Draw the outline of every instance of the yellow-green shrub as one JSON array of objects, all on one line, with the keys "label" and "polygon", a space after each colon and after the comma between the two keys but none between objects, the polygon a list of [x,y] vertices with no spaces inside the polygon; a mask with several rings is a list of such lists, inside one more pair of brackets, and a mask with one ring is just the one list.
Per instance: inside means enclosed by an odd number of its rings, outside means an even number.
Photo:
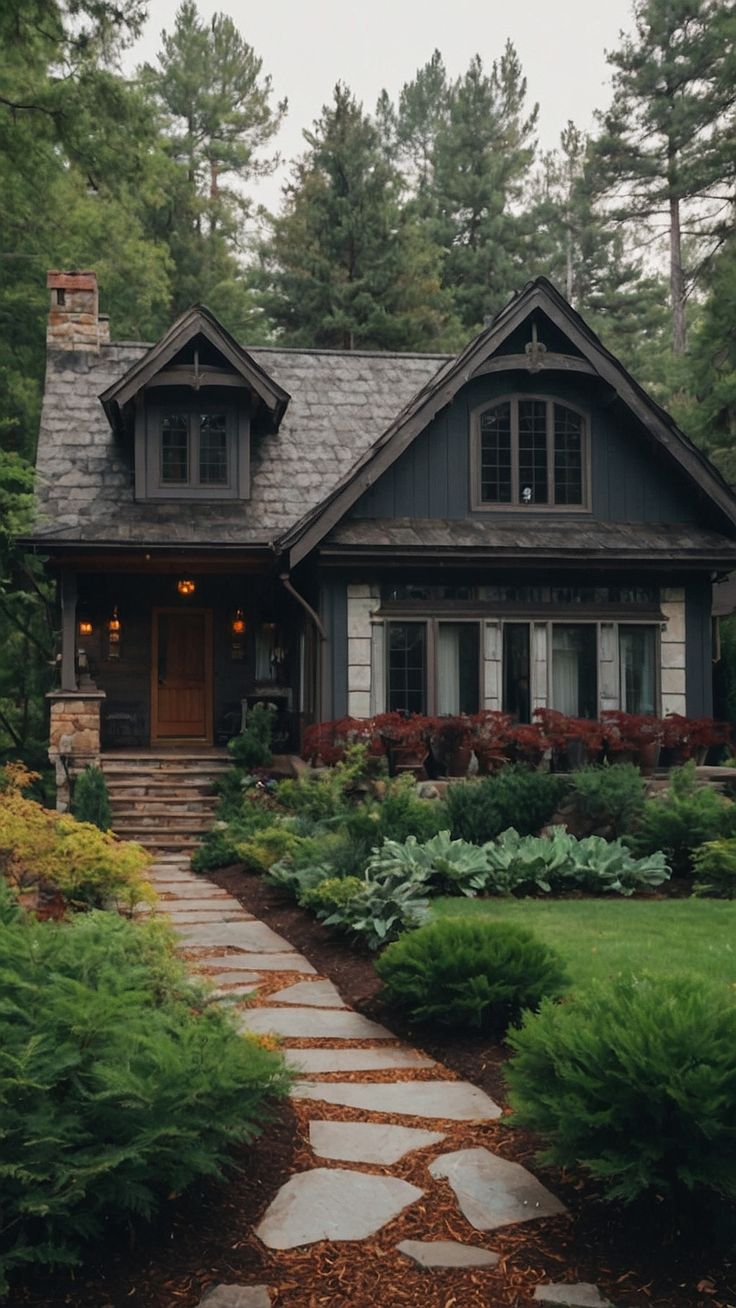
[{"label": "yellow-green shrub", "polygon": [[58,891],[73,907],[131,907],[141,900],[152,901],[156,896],[144,876],[150,861],[145,849],[135,843],[122,841],[91,824],[79,822],[71,816],[47,809],[10,788],[0,795],[0,871],[19,891],[46,890]]},{"label": "yellow-green shrub", "polygon": [[273,864],[293,853],[302,842],[302,838],[283,826],[271,826],[255,832],[247,839],[233,843],[233,847],[236,857],[255,871],[262,872],[268,871]]}]

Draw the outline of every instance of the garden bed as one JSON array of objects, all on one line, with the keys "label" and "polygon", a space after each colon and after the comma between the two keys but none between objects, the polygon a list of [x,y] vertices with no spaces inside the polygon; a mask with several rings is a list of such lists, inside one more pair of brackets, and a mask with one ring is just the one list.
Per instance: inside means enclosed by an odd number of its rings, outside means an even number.
[{"label": "garden bed", "polygon": [[[514,1303],[524,1303],[542,1268],[555,1280],[573,1268],[580,1279],[597,1282],[619,1308],[645,1303],[655,1308],[732,1308],[736,1300],[736,1263],[707,1245],[713,1228],[673,1230],[640,1206],[626,1210],[600,1200],[597,1188],[577,1178],[539,1168],[534,1159],[535,1142],[526,1132],[501,1130],[499,1141],[492,1142],[504,1155],[534,1169],[569,1208],[574,1219],[569,1227],[556,1219],[553,1230],[548,1223],[513,1230],[514,1267],[527,1267],[531,1278],[519,1277]],[[502,1104],[507,1100],[503,1068],[508,1054],[502,1046],[490,1046],[483,1038],[439,1036],[403,1024],[383,1009],[371,955],[328,930],[310,914],[260,878],[234,866],[211,874],[213,880],[236,896],[245,907],[284,936],[311,961],[318,971],[336,983],[346,1001],[373,1019],[387,1021],[393,1031],[422,1048],[459,1075],[474,1082]],[[304,1274],[317,1263],[302,1250]],[[357,1250],[351,1250],[350,1265],[360,1261]],[[734,1213],[723,1211],[724,1223],[734,1220]],[[359,1277],[359,1269],[354,1267],[350,1277]],[[595,900],[596,907],[605,911],[605,904]],[[375,1288],[385,1298],[382,1285]],[[400,1297],[397,1302],[415,1302]],[[416,1302],[431,1303],[426,1297]]]}]

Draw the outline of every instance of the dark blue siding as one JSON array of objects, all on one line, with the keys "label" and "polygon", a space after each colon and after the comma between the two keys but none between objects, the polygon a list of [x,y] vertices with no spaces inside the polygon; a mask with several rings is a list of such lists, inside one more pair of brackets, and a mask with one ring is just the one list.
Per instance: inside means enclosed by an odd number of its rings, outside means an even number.
[{"label": "dark blue siding", "polygon": [[599,520],[617,522],[688,523],[700,520],[694,491],[667,456],[620,406],[609,406],[596,379],[541,379],[516,374],[502,378],[490,376],[472,381],[359,500],[350,514],[355,517],[465,518],[472,515],[470,504],[470,414],[478,405],[509,392],[545,393],[577,406],[591,415],[592,511]]},{"label": "dark blue siding", "polygon": [[711,620],[712,588],[709,580],[702,579],[687,584],[685,592],[686,644],[686,684],[687,712],[689,716],[711,715],[713,710],[712,643],[712,624]]},{"label": "dark blue siding", "polygon": [[347,713],[348,694],[347,689],[348,651],[347,634],[347,583],[340,578],[323,582],[320,592],[320,613],[325,629],[327,639],[321,643],[322,664],[320,717],[322,721],[344,717]]}]

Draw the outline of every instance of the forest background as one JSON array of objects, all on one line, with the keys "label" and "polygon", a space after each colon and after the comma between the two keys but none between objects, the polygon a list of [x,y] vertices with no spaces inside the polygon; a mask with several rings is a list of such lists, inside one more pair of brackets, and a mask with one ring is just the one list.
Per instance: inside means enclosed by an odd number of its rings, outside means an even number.
[{"label": "forest background", "polygon": [[[124,74],[121,63],[149,17],[147,0],[5,0],[0,9],[0,755],[44,763],[44,692],[53,683],[57,618],[54,596],[38,560],[17,543],[30,520],[33,464],[44,375],[47,268],[95,267],[115,339],[155,340],[191,303],[205,302],[241,342],[358,349],[459,350],[531,277],[546,274],[731,482],[736,480],[736,12],[728,0],[635,0],[631,29],[607,55],[611,73],[610,102],[601,106],[590,134],[569,121],[552,152],[537,147],[538,107],[513,44],[473,58],[463,75],[450,78],[439,50],[393,98],[384,90],[373,107],[361,105],[345,83],[337,83],[292,164],[277,213],[268,213],[252,199],[258,180],[275,168],[274,139],[287,109],[288,86],[275,86],[247,35],[224,13],[205,21],[193,0],[183,2],[153,61]],[[736,717],[736,641],[726,629],[729,707]]]}]

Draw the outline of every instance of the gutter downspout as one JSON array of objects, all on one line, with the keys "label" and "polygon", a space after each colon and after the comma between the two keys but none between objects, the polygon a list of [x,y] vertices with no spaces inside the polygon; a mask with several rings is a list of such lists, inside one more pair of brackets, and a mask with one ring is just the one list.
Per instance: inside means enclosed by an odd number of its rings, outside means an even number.
[{"label": "gutter downspout", "polygon": [[304,596],[299,593],[292,584],[289,573],[280,574],[280,579],[286,590],[299,604],[303,608],[310,618],[315,626],[322,641],[327,641],[327,634],[321,619],[317,613]]}]

